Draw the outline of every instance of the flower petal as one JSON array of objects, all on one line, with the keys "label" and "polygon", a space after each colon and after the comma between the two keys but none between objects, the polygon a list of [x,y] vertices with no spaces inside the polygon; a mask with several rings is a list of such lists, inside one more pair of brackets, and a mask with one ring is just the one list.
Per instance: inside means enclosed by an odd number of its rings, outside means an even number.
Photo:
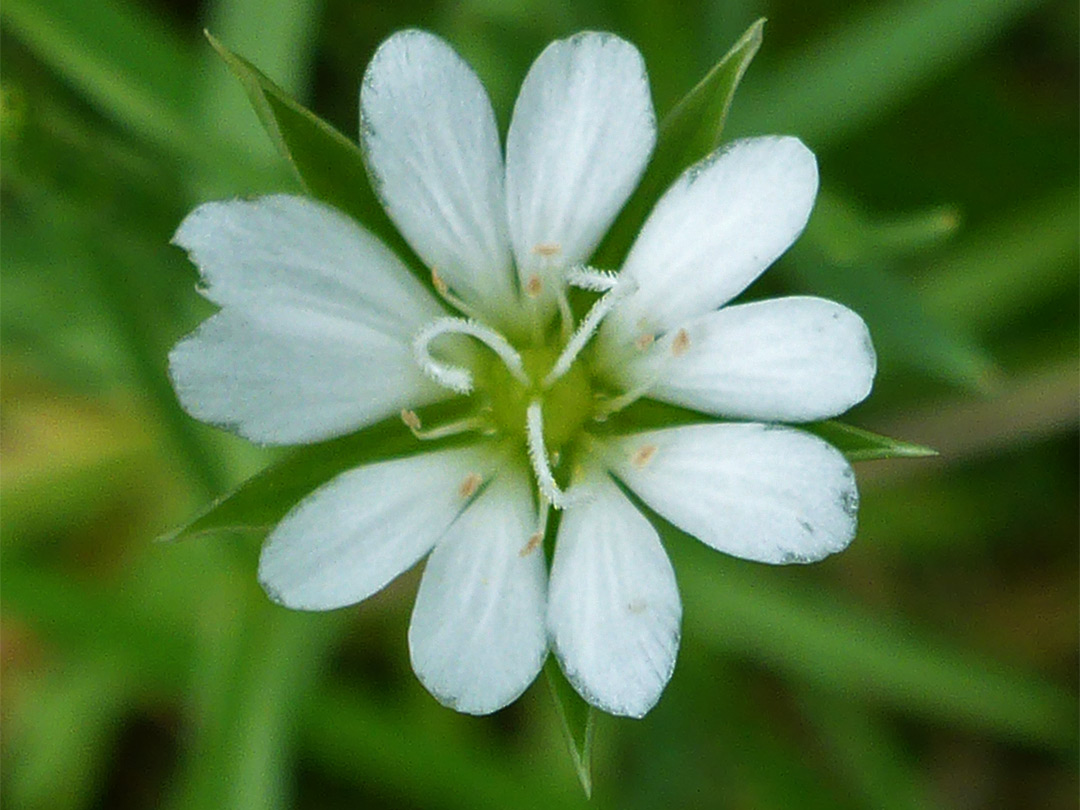
[{"label": "flower petal", "polygon": [[677,357],[669,347],[658,345],[629,364],[614,364],[623,370],[627,389],[657,378],[648,392],[650,397],[726,418],[789,422],[806,422],[831,418],[844,412],[869,395],[876,369],[876,358],[866,325],[857,314],[840,304],[814,297],[791,297],[726,307],[689,322],[681,330],[683,337]]},{"label": "flower petal", "polygon": [[858,495],[850,465],[836,449],[814,435],[794,429],[758,424],[716,424],[681,427],[640,433],[617,440],[610,462],[615,473],[649,506],[672,523],[712,547],[741,558],[770,563],[812,562],[845,548],[855,535]]},{"label": "flower petal", "polygon": [[531,548],[529,539],[534,530],[535,516],[530,484],[523,471],[516,469],[502,471],[455,523],[434,550],[425,569],[409,628],[409,646],[413,667],[423,684],[441,703],[467,714],[490,714],[515,700],[536,677],[546,656],[547,643],[544,625],[546,574],[543,550]]},{"label": "flower petal", "polygon": [[640,179],[656,141],[656,122],[643,60],[635,47],[614,35],[589,32],[551,43],[531,66],[516,102],[507,139],[506,189],[509,221],[517,266],[523,283],[553,262],[562,269],[587,260]]},{"label": "flower petal", "polygon": [[409,30],[394,34],[379,47],[366,71],[361,90],[361,138],[370,173],[388,213],[417,254],[468,303],[482,305],[488,313],[505,313],[516,300],[506,221],[502,157],[494,113],[484,88],[472,70],[444,40],[423,31]]},{"label": "flower petal", "polygon": [[295,506],[269,536],[262,549],[259,564],[259,580],[274,601],[297,610],[328,610],[359,602],[378,591],[431,550],[494,469],[491,453],[479,447],[445,450],[367,465],[338,475]]},{"label": "flower petal", "polygon": [[195,418],[229,429],[253,441],[274,444],[306,443],[341,435],[375,422],[406,407],[414,408],[453,396],[421,373],[406,342],[339,314],[328,314],[317,304],[300,300],[293,304],[265,303],[243,308],[228,307],[207,320],[196,331],[175,346],[169,356],[170,375],[182,407]]},{"label": "flower petal", "polygon": [[662,197],[647,220],[624,265],[621,275],[637,283],[638,288],[607,321],[608,329],[618,329],[622,340],[634,340],[643,333],[662,333],[691,318],[718,308],[740,293],[793,243],[807,222],[819,186],[815,156],[794,137],[761,137],[731,142],[685,172]]},{"label": "flower petal", "polygon": [[237,200],[202,204],[184,219],[172,241],[185,249],[199,269],[204,285],[202,292],[218,306],[284,304],[359,321],[383,333],[408,339],[424,324],[444,312],[432,295],[412,276],[398,258],[377,239],[346,216],[328,206],[299,196],[273,195],[251,201]]},{"label": "flower petal", "polygon": [[681,606],[673,569],[652,525],[605,475],[605,481],[591,489],[589,501],[564,511],[552,566],[548,608],[548,626],[554,650],[569,681],[588,702],[609,713],[640,718],[654,706],[673,672],[680,634]]}]

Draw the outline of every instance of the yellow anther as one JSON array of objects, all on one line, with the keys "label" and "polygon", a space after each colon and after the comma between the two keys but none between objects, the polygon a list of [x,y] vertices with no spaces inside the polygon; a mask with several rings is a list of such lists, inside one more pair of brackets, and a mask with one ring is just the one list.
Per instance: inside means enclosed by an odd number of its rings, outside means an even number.
[{"label": "yellow anther", "polygon": [[643,352],[649,349],[655,341],[655,335],[652,333],[644,333],[635,340],[634,345],[636,349]]},{"label": "yellow anther", "polygon": [[458,492],[459,496],[464,499],[469,498],[476,493],[483,481],[483,477],[479,473],[472,472],[468,474],[459,487]]},{"label": "yellow anther", "polygon": [[528,556],[539,548],[543,539],[543,533],[537,532],[530,536],[527,542],[519,552],[519,557],[526,557]]},{"label": "yellow anther", "polygon": [[413,432],[419,431],[422,427],[421,420],[415,411],[405,409],[400,412],[400,417],[404,424]]},{"label": "yellow anther", "polygon": [[536,298],[541,294],[543,285],[540,276],[536,274],[532,274],[528,279],[525,286],[525,293],[531,298]]},{"label": "yellow anther", "polygon": [[643,469],[652,459],[655,455],[658,449],[657,445],[653,444],[646,444],[637,449],[632,455],[630,460],[632,465],[638,469]]},{"label": "yellow anther", "polygon": [[449,292],[449,288],[445,281],[438,273],[437,269],[432,268],[431,273],[432,284],[440,295],[445,297]]},{"label": "yellow anther", "polygon": [[675,357],[679,357],[685,354],[689,348],[690,344],[690,337],[685,329],[680,329],[676,335],[671,345],[671,354]]},{"label": "yellow anther", "polygon": [[540,256],[547,257],[551,257],[557,255],[561,252],[561,246],[556,243],[539,243],[533,247],[533,253]]}]

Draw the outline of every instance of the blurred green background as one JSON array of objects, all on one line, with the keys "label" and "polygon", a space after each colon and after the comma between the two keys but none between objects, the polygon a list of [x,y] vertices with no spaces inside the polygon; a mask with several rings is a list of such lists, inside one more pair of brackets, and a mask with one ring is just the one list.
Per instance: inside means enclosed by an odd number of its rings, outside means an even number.
[{"label": "blurred green background", "polygon": [[299,187],[261,129],[239,86],[200,34],[205,27],[353,138],[359,80],[374,47],[396,28],[422,26],[446,36],[483,76],[504,127],[520,80],[547,40],[581,29],[614,30],[643,50],[659,113],[666,112],[759,16],[768,16],[764,44],[735,100],[726,135],[796,133],[819,154],[824,189],[807,235],[751,293],[812,292],[849,303],[869,321],[881,358],[877,390],[846,421],[939,449],[940,458],[857,464],[862,500],[860,535],[848,551],[813,567],[774,568],[736,561],[689,542],[671,548],[685,605],[684,637],[676,673],[658,707],[641,722],[602,717],[596,735],[594,808],[1067,808],[1077,804],[1077,618],[1078,24],[1076,3],[1033,0],[687,0],[489,0],[372,2],[276,0],[4,0],[0,16],[2,291],[2,655],[3,798],[8,808],[545,808],[585,806],[545,684],[539,681],[517,703],[487,719],[464,717],[437,705],[411,674],[405,641],[416,571],[360,606],[330,614],[294,614],[270,604],[254,581],[258,537],[220,534],[171,545],[151,542],[276,457],[193,421],[179,410],[164,372],[167,349],[210,311],[194,291],[195,271],[168,241],[184,213],[202,200]]}]

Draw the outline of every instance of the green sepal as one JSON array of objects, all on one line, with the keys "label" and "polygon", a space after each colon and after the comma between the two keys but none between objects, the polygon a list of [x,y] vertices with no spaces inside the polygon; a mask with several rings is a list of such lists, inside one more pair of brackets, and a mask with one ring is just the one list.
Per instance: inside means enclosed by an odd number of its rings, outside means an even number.
[{"label": "green sepal", "polygon": [[[826,420],[786,426],[807,431],[819,436],[841,451],[850,462],[894,458],[918,458],[938,455],[937,451],[927,447],[877,434],[836,420]],[[732,420],[725,420],[709,416],[694,410],[649,399],[642,399],[593,429],[596,434],[617,435],[639,431],[698,424],[730,424]]]},{"label": "green sepal", "polygon": [[842,452],[850,462],[894,458],[917,458],[937,456],[938,452],[931,448],[885,436],[835,420],[829,420],[802,426],[807,430],[819,436]]},{"label": "green sepal", "polygon": [[592,743],[597,712],[595,708],[583,700],[565,678],[554,656],[549,656],[544,667],[545,678],[552,696],[575,771],[587,798],[591,798],[592,790],[591,760],[592,756]]},{"label": "green sepal", "polygon": [[705,76],[660,122],[656,148],[641,182],[615,221],[594,257],[594,262],[601,267],[617,267],[622,261],[656,201],[687,167],[704,158],[718,147],[735,91],[762,42],[765,19],[761,18],[751,25],[730,50]]},{"label": "green sepal", "polygon": [[279,152],[291,166],[308,194],[345,212],[378,235],[403,257],[411,255],[383,209],[371,185],[360,147],[331,125],[305,108],[248,61],[231,51],[206,31],[207,39],[242,85],[255,111]]},{"label": "green sepal", "polygon": [[[231,492],[214,501],[202,512],[185,524],[159,538],[163,542],[184,540],[219,532],[249,532],[262,534],[274,526],[304,497],[339,474],[362,465],[436,450],[478,440],[475,433],[445,439],[421,441],[412,434],[399,417],[394,416],[349,435],[299,447],[244,482]],[[459,417],[466,404],[458,402],[427,407],[418,411],[424,424],[438,424]]]}]

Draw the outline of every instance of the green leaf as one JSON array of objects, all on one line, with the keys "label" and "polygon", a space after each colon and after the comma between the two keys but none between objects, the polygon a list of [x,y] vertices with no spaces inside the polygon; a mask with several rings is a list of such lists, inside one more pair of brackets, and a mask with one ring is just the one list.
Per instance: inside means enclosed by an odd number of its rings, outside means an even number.
[{"label": "green leaf", "polygon": [[544,667],[544,672],[560,721],[561,726],[576,773],[587,798],[591,798],[592,788],[591,761],[592,757],[592,745],[596,715],[596,710],[582,699],[565,678],[553,656],[549,656]]},{"label": "green leaf", "polygon": [[930,448],[880,435],[838,421],[830,420],[802,426],[807,430],[816,434],[841,451],[849,461],[861,461],[891,458],[914,458],[937,456],[938,452]]},{"label": "green leaf", "polygon": [[149,140],[184,155],[196,155],[198,138],[186,113],[191,107],[191,77],[194,73],[195,61],[193,51],[157,18],[137,4],[103,0],[87,3],[76,0],[12,0],[3,4],[3,22],[46,63],[85,94],[88,99],[110,117]]},{"label": "green leaf", "polygon": [[880,258],[857,261],[838,260],[820,249],[809,230],[807,235],[789,251],[783,264],[779,265],[795,287],[838,301],[856,311],[867,323],[880,360],[879,367],[891,371],[901,367],[917,370],[946,382],[979,391],[989,390],[996,373],[994,362],[977,342],[963,331],[930,315],[926,310],[916,289],[893,269],[888,261]]},{"label": "green leaf", "polygon": [[842,597],[799,581],[801,571],[747,563],[722,556],[675,528],[637,501],[659,530],[674,563],[683,599],[686,635],[724,655],[754,661],[797,683],[812,685],[844,699],[883,707],[940,724],[956,724],[1046,748],[1070,751],[1077,742],[1075,695],[1036,672],[1004,664],[967,648],[960,638],[942,637],[942,629],[912,626],[894,617],[879,616]]},{"label": "green leaf", "polygon": [[1040,5],[1040,0],[896,0],[863,5],[842,17],[842,21],[829,32],[792,51],[774,69],[742,94],[735,130],[748,135],[780,131],[796,134],[818,150],[834,144],[894,110],[933,80],[974,55],[1021,17]]},{"label": "green leaf", "polygon": [[[291,508],[305,496],[340,473],[360,465],[396,457],[443,448],[463,441],[458,439],[419,442],[398,417],[392,417],[353,434],[298,448],[240,485],[237,489],[215,501],[193,520],[159,539],[166,542],[187,539],[223,531],[241,531],[264,532],[280,521]],[[425,423],[438,423],[453,416],[463,408],[461,402],[424,408],[419,414]]]},{"label": "green leaf", "polygon": [[706,75],[660,122],[656,148],[641,182],[614,223],[597,252],[595,260],[600,266],[617,266],[625,255],[657,199],[687,167],[708,155],[718,147],[735,91],[761,44],[765,19],[761,18],[750,27],[729,51]]},{"label": "green leaf", "polygon": [[1076,224],[1080,216],[1080,202],[1076,187],[1058,190],[972,232],[948,254],[933,261],[933,273],[926,274],[919,288],[929,313],[980,333],[1009,326],[1048,301],[1075,297],[1077,254]]},{"label": "green leaf", "polygon": [[811,224],[806,235],[819,249],[837,262],[852,263],[878,258],[883,255],[898,256],[917,253],[940,244],[954,235],[960,226],[961,218],[959,211],[949,206],[936,206],[929,209],[883,216],[867,212],[853,201],[828,188],[822,188],[818,195]]},{"label": "green leaf", "polygon": [[929,810],[933,806],[925,776],[890,727],[874,717],[862,707],[842,696],[831,695],[805,689],[798,702],[804,717],[812,727],[820,746],[838,774],[863,801],[862,806],[888,810]]},{"label": "green leaf", "polygon": [[206,31],[207,39],[243,86],[256,113],[281,155],[288,161],[308,193],[352,216],[387,242],[402,257],[411,256],[410,252],[385,213],[370,184],[361,151],[355,143],[301,105],[248,61],[232,52]]},{"label": "green leaf", "polygon": [[78,659],[59,666],[40,667],[31,678],[19,671],[7,686],[22,699],[13,702],[5,730],[9,743],[5,792],[12,805],[19,807],[69,810],[89,806],[101,789],[128,703],[133,699],[133,677],[114,657],[78,648]]}]

